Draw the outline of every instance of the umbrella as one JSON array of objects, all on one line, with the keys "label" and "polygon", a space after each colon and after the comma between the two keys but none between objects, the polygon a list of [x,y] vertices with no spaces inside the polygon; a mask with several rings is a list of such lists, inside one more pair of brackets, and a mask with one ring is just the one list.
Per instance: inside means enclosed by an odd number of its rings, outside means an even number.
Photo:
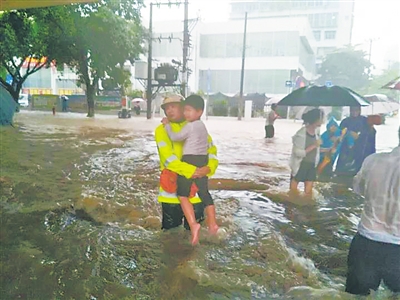
[{"label": "umbrella", "polygon": [[132,102],[144,102],[145,100],[141,98],[134,98],[134,99],[130,101]]},{"label": "umbrella", "polygon": [[0,83],[0,125],[12,125],[13,117],[15,110],[16,112],[17,104],[9,93],[4,86]]},{"label": "umbrella", "polygon": [[344,106],[367,106],[371,104],[360,95],[350,89],[345,87],[335,86],[330,87],[322,86],[308,86],[306,87],[300,88],[294,91],[282,99],[278,104],[280,106],[333,106],[341,107]]},{"label": "umbrella", "polygon": [[391,81],[383,86],[381,87],[384,88],[389,89],[400,90],[400,77],[397,77],[397,78]]},{"label": "umbrella", "polygon": [[386,114],[398,110],[399,104],[394,100],[385,95],[381,94],[373,94],[371,95],[364,95],[364,98],[369,101],[371,105],[368,109],[369,113],[372,114],[376,113],[380,114],[382,113]]}]

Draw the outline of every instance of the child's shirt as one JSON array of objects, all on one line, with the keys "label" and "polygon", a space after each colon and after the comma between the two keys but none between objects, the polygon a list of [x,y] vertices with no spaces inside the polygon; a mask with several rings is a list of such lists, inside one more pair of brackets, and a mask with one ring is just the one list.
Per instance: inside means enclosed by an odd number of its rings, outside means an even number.
[{"label": "child's shirt", "polygon": [[204,123],[200,120],[197,120],[193,122],[189,122],[178,132],[172,131],[170,124],[166,124],[165,127],[169,137],[173,141],[185,141],[183,148],[183,155],[208,155],[208,132]]},{"label": "child's shirt", "polygon": [[[307,162],[314,163],[315,163],[316,158],[317,154],[317,148],[316,148],[309,152],[308,152],[303,160]],[[307,131],[306,134],[305,149],[306,149],[310,146],[316,143],[317,139],[316,134],[312,135],[310,135]]]}]

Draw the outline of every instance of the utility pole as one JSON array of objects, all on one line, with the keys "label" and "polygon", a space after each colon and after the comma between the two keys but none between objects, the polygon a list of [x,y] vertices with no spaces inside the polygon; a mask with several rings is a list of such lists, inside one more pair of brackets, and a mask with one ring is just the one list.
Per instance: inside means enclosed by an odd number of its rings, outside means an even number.
[{"label": "utility pole", "polygon": [[371,63],[371,61],[372,47],[373,39],[369,39],[369,63]]},{"label": "utility pole", "polygon": [[[152,85],[153,80],[152,59],[152,50],[153,34],[152,30],[153,7],[156,6],[159,8],[162,6],[166,6],[170,7],[174,5],[178,6],[182,4],[182,2],[178,2],[167,1],[169,2],[164,2],[150,3],[150,11],[149,28],[148,51],[148,62],[147,87],[146,91],[147,105],[147,119],[151,119],[151,108],[153,92],[153,83]],[[185,9],[187,10],[187,8],[188,0],[185,0],[185,5],[186,5]],[[187,21],[187,16],[186,19]]]},{"label": "utility pole", "polygon": [[368,68],[368,75],[371,76],[371,64],[372,48],[373,42],[378,40],[380,38],[371,38],[367,41],[369,41],[369,48],[368,59],[370,66]]},{"label": "utility pole", "polygon": [[148,51],[148,66],[147,73],[148,71],[147,78],[147,90],[146,94],[147,102],[147,119],[151,119],[152,93],[152,72],[152,48],[153,38],[152,27],[153,7],[153,3],[150,3],[150,11],[149,30]]},{"label": "utility pole", "polygon": [[240,89],[240,95],[238,109],[238,120],[241,120],[242,118],[243,113],[244,109],[244,101],[243,96],[244,78],[245,63],[246,49],[246,45],[247,25],[247,13],[246,11],[245,16],[244,30],[243,41],[242,60],[241,74]]},{"label": "utility pole", "polygon": [[183,41],[183,48],[182,69],[182,79],[181,92],[182,96],[186,97],[187,91],[187,87],[188,75],[187,70],[188,58],[189,40],[188,11],[188,0],[185,0],[184,5],[184,20]]}]

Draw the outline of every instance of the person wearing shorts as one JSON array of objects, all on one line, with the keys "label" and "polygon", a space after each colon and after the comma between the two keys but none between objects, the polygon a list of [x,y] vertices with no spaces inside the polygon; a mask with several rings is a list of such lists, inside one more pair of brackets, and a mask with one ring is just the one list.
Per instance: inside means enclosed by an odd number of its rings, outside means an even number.
[{"label": "person wearing shorts", "polygon": [[277,106],[277,104],[272,104],[271,107],[271,111],[268,113],[266,121],[265,130],[265,138],[273,138],[275,133],[274,123],[277,118],[279,118],[279,116],[276,112]]}]

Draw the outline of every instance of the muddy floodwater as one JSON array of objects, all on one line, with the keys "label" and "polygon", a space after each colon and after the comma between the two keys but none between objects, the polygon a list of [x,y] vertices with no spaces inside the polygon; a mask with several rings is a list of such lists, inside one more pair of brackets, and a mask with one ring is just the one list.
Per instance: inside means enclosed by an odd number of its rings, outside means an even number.
[{"label": "muddy floodwater", "polygon": [[[291,148],[291,137],[301,125],[300,121],[277,120],[276,125],[276,139],[264,140],[264,119],[238,120],[231,118],[209,118],[205,123],[217,146],[220,165],[210,184],[217,208],[218,220],[222,228],[218,237],[210,237],[204,228],[201,233],[201,244],[194,248],[189,245],[189,233],[180,228],[165,232],[160,231],[160,206],[156,200],[159,169],[158,157],[153,133],[160,119],[147,120],[142,117],[122,119],[109,115],[98,115],[93,119],[88,119],[82,114],[66,113],[53,116],[47,112],[22,111],[15,117],[16,127],[1,128],[0,189],[1,221],[0,236],[1,268],[0,299],[7,299],[299,299],[357,299],[343,292],[346,272],[346,260],[349,244],[355,232],[363,204],[363,199],[353,194],[349,187],[327,183],[316,183],[314,202],[288,198],[289,176],[288,162]],[[389,117],[385,125],[377,126],[377,151],[389,151],[397,145],[398,119]],[[389,299],[390,293],[382,287],[368,299]]]}]

